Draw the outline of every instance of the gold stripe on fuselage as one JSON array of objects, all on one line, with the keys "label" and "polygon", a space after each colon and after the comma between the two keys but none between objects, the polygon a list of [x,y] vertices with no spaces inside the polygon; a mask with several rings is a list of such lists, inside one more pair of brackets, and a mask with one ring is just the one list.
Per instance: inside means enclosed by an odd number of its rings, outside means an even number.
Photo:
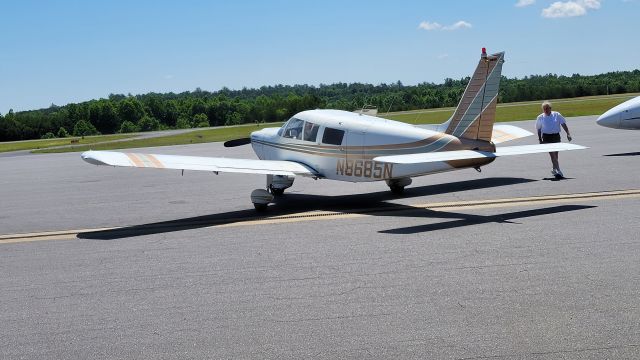
[{"label": "gold stripe on fuselage", "polygon": [[[464,145],[457,138],[444,134],[441,135],[435,135],[422,140],[406,143],[382,145],[356,146],[323,145],[290,143],[274,143],[261,140],[254,140],[256,143],[280,149],[319,156],[328,157],[341,158],[345,156],[358,156],[363,159],[371,159],[378,156],[392,155],[382,151],[396,150],[393,155],[417,153],[421,152],[415,150],[436,144],[440,140],[449,140],[435,151],[443,151],[467,149],[475,148],[474,146]],[[425,149],[425,152],[433,152],[434,150],[429,151]]]}]

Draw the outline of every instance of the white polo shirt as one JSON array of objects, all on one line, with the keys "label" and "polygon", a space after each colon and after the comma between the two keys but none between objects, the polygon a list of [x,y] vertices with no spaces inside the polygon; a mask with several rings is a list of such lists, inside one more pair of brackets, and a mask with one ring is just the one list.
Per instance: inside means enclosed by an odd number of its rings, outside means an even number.
[{"label": "white polo shirt", "polygon": [[562,124],[566,124],[565,118],[559,113],[553,110],[549,116],[544,113],[540,114],[537,118],[536,123],[536,130],[541,129],[543,134],[553,134],[560,133]]}]

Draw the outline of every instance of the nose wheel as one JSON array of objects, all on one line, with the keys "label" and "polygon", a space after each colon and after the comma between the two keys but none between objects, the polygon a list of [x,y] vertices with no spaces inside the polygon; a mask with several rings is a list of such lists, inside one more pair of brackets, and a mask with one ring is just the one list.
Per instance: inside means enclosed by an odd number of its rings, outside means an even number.
[{"label": "nose wheel", "polygon": [[273,195],[268,191],[264,189],[257,189],[251,192],[251,200],[254,206],[257,211],[265,211],[269,203],[273,202]]},{"label": "nose wheel", "polygon": [[279,196],[283,194],[286,189],[292,186],[294,179],[293,177],[284,176],[280,175],[267,175],[267,189],[269,189],[269,192],[275,196]]}]

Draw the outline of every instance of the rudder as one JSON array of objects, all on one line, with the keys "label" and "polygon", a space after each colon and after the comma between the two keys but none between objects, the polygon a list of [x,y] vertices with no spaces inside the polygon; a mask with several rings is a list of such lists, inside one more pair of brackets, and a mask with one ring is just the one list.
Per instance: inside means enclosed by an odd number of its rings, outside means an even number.
[{"label": "rudder", "polygon": [[502,65],[504,61],[504,52],[488,55],[483,47],[482,56],[474,73],[469,82],[457,107],[453,115],[449,121],[445,133],[461,138],[487,141],[491,141],[500,81],[501,77]]}]

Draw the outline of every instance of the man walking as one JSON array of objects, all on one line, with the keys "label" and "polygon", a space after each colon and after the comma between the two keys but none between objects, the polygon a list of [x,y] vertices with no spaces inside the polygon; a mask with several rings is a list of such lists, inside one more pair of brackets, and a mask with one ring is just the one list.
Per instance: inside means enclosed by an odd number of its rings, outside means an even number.
[{"label": "man walking", "polygon": [[[561,142],[560,131],[561,126],[565,131],[570,142],[572,139],[564,117],[559,113],[555,111],[551,111],[551,103],[545,100],[542,104],[543,113],[538,116],[536,122],[536,127],[540,144],[541,143],[557,143]],[[559,167],[558,152],[549,152],[551,159],[553,168],[551,172],[556,178],[565,177]]]}]

